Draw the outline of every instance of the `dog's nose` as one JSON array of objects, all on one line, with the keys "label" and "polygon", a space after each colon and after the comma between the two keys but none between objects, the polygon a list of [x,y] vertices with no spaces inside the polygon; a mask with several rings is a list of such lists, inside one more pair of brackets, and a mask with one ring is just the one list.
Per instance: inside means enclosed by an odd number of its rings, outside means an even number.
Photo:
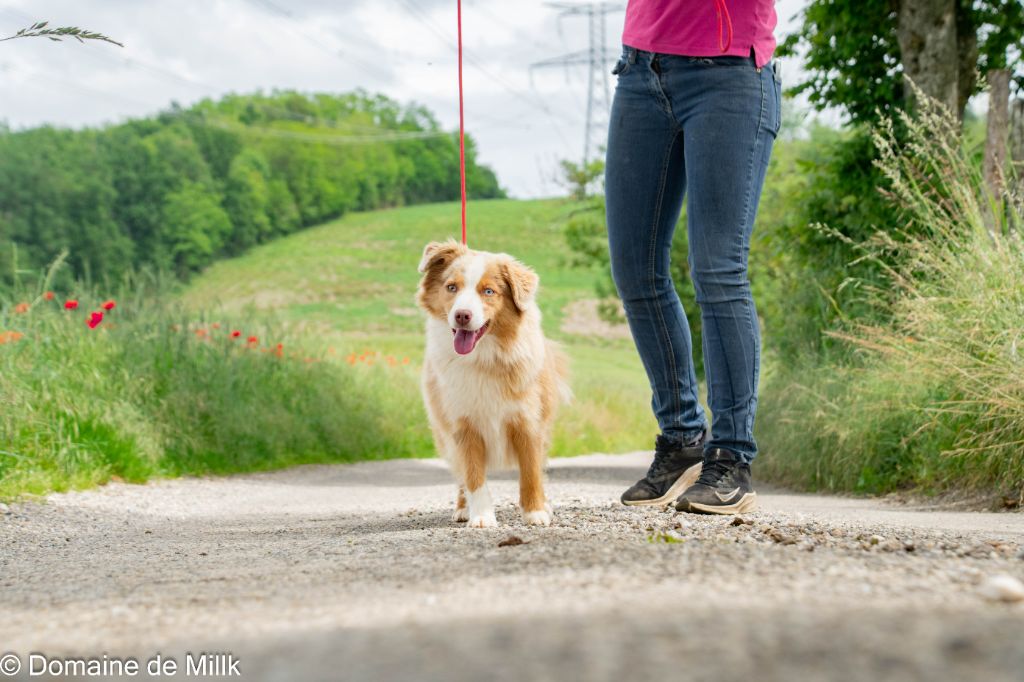
[{"label": "dog's nose", "polygon": [[457,325],[461,326],[465,326],[469,324],[472,318],[472,312],[468,310],[463,309],[461,310],[455,310],[454,317]]}]

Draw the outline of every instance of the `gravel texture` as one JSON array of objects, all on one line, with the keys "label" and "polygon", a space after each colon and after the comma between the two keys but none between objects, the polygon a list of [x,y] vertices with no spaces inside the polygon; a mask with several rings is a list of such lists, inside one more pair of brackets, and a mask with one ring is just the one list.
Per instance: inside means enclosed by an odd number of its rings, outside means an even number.
[{"label": "gravel texture", "polygon": [[1024,514],[925,511],[882,501],[761,491],[759,511],[734,520],[620,506],[616,497],[646,469],[649,453],[555,459],[548,475],[556,521],[549,529],[523,526],[515,506],[516,482],[509,474],[491,483],[501,528],[473,530],[450,522],[455,487],[439,461],[407,460],[313,467],[227,478],[159,481],[143,486],[115,484],[91,491],[50,496],[46,502],[0,506],[0,653],[92,656],[183,657],[186,652],[232,652],[245,680],[634,680],[651,679],[864,680],[1024,680],[1024,601],[1013,597],[1024,576]]}]

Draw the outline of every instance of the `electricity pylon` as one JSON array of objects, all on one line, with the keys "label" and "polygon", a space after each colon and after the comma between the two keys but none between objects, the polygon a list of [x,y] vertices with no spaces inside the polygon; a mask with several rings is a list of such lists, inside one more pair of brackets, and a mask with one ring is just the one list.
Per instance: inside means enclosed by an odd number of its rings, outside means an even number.
[{"label": "electricity pylon", "polygon": [[571,66],[586,66],[588,75],[587,100],[583,158],[584,167],[589,163],[592,154],[602,145],[611,103],[609,84],[609,64],[616,54],[607,47],[606,15],[623,10],[622,4],[614,2],[547,2],[547,6],[560,10],[559,20],[569,16],[586,16],[588,21],[589,48],[533,63],[530,69],[560,66],[567,68]]}]

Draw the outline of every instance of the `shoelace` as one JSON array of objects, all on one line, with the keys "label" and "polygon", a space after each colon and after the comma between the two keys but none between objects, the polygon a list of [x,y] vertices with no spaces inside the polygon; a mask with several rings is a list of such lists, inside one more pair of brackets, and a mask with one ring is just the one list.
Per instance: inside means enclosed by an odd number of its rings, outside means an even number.
[{"label": "shoelace", "polygon": [[731,467],[730,464],[722,460],[714,460],[710,462],[705,461],[699,477],[696,483],[712,487],[716,486],[721,479],[728,473]]},{"label": "shoelace", "polygon": [[654,458],[647,473],[647,478],[654,478],[668,471],[668,462],[670,458],[670,453],[666,451],[659,451],[655,450]]}]

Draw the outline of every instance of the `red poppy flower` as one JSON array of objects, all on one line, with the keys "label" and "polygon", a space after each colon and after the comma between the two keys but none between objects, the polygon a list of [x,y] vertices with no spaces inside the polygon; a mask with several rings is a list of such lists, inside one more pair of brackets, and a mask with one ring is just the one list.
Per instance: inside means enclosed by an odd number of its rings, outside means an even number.
[{"label": "red poppy flower", "polygon": [[43,297],[46,301],[50,301],[54,300],[55,296],[55,295],[52,291],[48,291],[44,293]]},{"label": "red poppy flower", "polygon": [[116,307],[116,303],[112,300],[108,300],[101,305],[102,309],[106,311],[110,311]]},{"label": "red poppy flower", "polygon": [[90,329],[95,329],[102,321],[104,316],[102,312],[96,311],[92,312],[90,318],[86,321]]},{"label": "red poppy flower", "polygon": [[242,334],[240,330],[235,330],[231,332],[231,338],[239,338]]},{"label": "red poppy flower", "polygon": [[26,302],[21,302],[15,306],[14,311],[15,313],[22,314],[29,312],[29,304]]},{"label": "red poppy flower", "polygon": [[256,345],[258,342],[258,337],[256,336],[249,336],[247,340],[247,342],[251,345]]},{"label": "red poppy flower", "polygon": [[77,300],[67,300],[64,305],[64,308],[68,310],[73,310],[77,309],[79,304]]},{"label": "red poppy flower", "polygon": [[275,354],[278,358],[283,356],[283,344],[279,343],[278,343],[275,350]]},{"label": "red poppy flower", "polygon": [[213,329],[218,330],[219,330],[221,326],[220,323],[213,323],[212,326]]}]

